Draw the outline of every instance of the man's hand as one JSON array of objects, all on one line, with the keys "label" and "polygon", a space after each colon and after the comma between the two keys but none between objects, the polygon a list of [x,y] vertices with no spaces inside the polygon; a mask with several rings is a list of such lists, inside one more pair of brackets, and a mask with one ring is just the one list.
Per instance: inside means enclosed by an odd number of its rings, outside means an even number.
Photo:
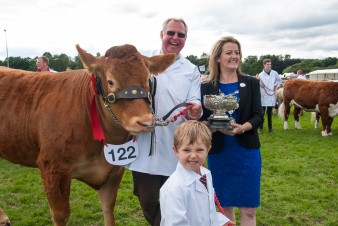
[{"label": "man's hand", "polygon": [[198,120],[201,116],[202,110],[202,106],[198,104],[192,103],[191,104],[193,105],[191,109],[189,109],[187,113],[186,118],[190,120]]}]

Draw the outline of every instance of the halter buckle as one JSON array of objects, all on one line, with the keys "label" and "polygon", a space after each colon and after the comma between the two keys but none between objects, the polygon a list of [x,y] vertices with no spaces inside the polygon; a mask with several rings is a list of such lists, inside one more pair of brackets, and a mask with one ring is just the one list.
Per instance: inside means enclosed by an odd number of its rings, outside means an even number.
[{"label": "halter buckle", "polygon": [[116,101],[116,97],[114,93],[109,93],[107,96],[107,101],[110,103],[114,103]]}]

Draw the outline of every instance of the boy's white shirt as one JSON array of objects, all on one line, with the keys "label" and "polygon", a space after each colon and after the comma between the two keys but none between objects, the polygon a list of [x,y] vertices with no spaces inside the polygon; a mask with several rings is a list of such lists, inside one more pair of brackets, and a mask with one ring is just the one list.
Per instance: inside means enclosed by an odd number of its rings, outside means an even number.
[{"label": "boy's white shirt", "polygon": [[209,170],[201,166],[200,169],[202,175],[206,174],[208,191],[200,181],[200,175],[183,167],[179,161],[174,172],[165,183],[160,190],[160,194],[161,222],[161,226],[193,226],[197,225],[210,226],[218,226],[223,225],[230,220],[222,214],[216,211],[214,196],[214,189],[212,183],[212,177]]}]

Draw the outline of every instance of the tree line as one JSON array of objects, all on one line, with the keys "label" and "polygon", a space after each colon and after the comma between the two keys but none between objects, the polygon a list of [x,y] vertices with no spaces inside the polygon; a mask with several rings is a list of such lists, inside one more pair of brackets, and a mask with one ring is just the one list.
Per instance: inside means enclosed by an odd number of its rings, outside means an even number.
[{"label": "tree line", "polygon": [[[61,72],[61,71],[72,70],[83,69],[83,65],[81,61],[79,56],[76,56],[73,58],[64,54],[59,54],[53,55],[49,52],[45,52],[42,56],[44,56],[48,57],[49,61],[49,67],[56,71]],[[37,56],[33,58],[28,57],[24,58],[20,57],[9,57],[8,59],[9,63],[9,67],[15,69],[20,69],[30,71],[35,71],[37,70],[36,63],[36,59],[39,57]],[[3,61],[0,60],[0,66],[7,66],[7,58]],[[96,55],[99,56],[99,53]]]},{"label": "tree line", "polygon": [[[264,55],[259,57],[255,56],[249,56],[242,60],[242,72],[251,75],[255,75],[263,70],[263,59],[268,58],[272,60],[272,69],[281,74],[293,72],[296,73],[297,69],[302,69],[304,74],[308,73],[315,70],[324,69],[329,69],[338,68],[338,61],[336,57],[330,57],[323,59],[309,59],[291,58],[291,55]],[[49,67],[59,72],[69,70],[83,69],[83,66],[79,56],[71,57],[65,54],[53,55],[49,52],[46,52],[42,55],[49,58]],[[9,57],[8,59],[10,68],[32,71],[36,71],[36,65],[35,63],[38,56],[33,58]],[[206,70],[200,72],[203,74],[208,73],[208,55],[204,53],[199,57],[192,55],[186,57],[194,64],[198,66],[203,66]],[[7,66],[7,57],[4,61],[0,61],[0,66]],[[100,52],[95,55],[100,57]]]},{"label": "tree line", "polygon": [[[334,57],[330,57],[323,59],[309,59],[291,58],[291,55],[264,55],[259,57],[255,56],[249,56],[246,58],[242,59],[242,63],[241,68],[242,72],[249,75],[255,75],[259,73],[263,70],[263,59],[267,58],[271,59],[272,63],[272,69],[276,71],[280,74],[289,73],[296,73],[298,69],[302,69],[304,74],[308,73],[312,71],[323,69],[331,69],[338,68],[338,58]],[[205,65],[206,71],[205,73],[207,74],[208,62],[208,57],[205,53],[199,58],[193,55],[189,55],[187,58],[196,65],[199,66]]]}]

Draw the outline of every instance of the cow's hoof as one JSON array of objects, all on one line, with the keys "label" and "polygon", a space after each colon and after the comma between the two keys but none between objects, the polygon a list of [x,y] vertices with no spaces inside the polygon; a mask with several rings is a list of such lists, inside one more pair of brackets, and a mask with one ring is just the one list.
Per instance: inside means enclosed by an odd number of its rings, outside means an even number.
[{"label": "cow's hoof", "polygon": [[284,121],[284,125],[283,126],[284,130],[288,130],[289,129],[288,124],[288,122],[286,121]]}]

